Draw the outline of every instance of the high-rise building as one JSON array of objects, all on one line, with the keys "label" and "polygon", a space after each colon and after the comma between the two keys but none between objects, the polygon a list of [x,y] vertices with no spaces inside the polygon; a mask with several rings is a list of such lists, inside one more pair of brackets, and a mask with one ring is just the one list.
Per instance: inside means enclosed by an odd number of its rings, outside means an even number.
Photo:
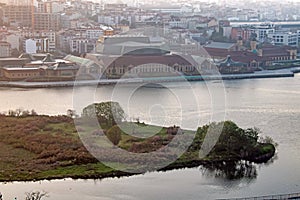
[{"label": "high-rise building", "polygon": [[34,18],[33,29],[36,30],[47,30],[58,31],[60,28],[60,15],[56,13],[34,13]]},{"label": "high-rise building", "polygon": [[38,1],[36,5],[35,6],[34,12],[32,18],[32,26],[34,30],[47,30],[58,31],[60,28],[60,15],[59,13],[61,10],[57,2],[47,1]]},{"label": "high-rise building", "polygon": [[32,23],[32,7],[29,5],[23,4],[25,5],[7,5],[3,7],[3,17],[4,22],[8,22],[6,23],[17,25],[15,26],[31,27]]}]

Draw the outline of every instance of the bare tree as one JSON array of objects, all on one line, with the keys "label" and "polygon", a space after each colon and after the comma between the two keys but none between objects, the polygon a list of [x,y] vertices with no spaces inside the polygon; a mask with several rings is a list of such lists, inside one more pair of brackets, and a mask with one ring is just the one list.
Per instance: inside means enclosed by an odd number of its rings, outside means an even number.
[{"label": "bare tree", "polygon": [[25,192],[26,196],[25,200],[40,200],[44,198],[44,197],[48,197],[48,193],[43,191],[42,192],[38,191],[32,191],[34,192],[26,193]]},{"label": "bare tree", "polygon": [[77,115],[75,110],[69,109],[67,111],[67,116],[72,117],[70,118],[75,118],[79,115]]}]

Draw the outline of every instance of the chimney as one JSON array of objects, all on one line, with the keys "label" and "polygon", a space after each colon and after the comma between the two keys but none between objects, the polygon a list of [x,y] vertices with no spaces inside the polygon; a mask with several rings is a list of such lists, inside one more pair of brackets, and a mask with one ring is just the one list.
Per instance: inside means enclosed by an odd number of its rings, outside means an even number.
[{"label": "chimney", "polygon": [[257,43],[255,38],[250,41],[250,45],[251,51],[253,51],[257,50]]},{"label": "chimney", "polygon": [[290,55],[290,60],[295,60],[297,57],[297,50],[295,49],[293,49],[289,51]]},{"label": "chimney", "polygon": [[240,47],[244,46],[243,45],[243,38],[240,36],[239,36],[237,41],[237,45]]}]

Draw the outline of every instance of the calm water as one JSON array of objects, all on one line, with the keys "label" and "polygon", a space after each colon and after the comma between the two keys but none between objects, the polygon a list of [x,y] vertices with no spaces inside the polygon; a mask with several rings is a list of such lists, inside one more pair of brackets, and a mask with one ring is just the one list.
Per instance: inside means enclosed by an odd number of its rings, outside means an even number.
[{"label": "calm water", "polygon": [[[252,196],[274,194],[300,192],[300,84],[300,74],[293,78],[244,80],[230,81],[224,81],[225,90],[220,82],[212,82],[207,85],[202,82],[195,82],[188,85],[181,83],[168,83],[165,88],[142,87],[133,91],[131,86],[122,86],[116,90],[112,86],[100,87],[96,91],[88,86],[76,89],[74,94],[72,88],[56,89],[0,89],[0,111],[19,108],[34,109],[40,114],[65,114],[67,109],[73,108],[73,100],[78,113],[88,102],[108,100],[119,100],[121,104],[128,114],[128,118],[137,118],[148,123],[167,125],[179,124],[186,128],[193,128],[198,125],[217,120],[227,119],[235,121],[238,125],[245,128],[255,126],[261,129],[264,135],[269,135],[279,144],[278,151],[278,157],[272,164],[256,166],[257,178],[244,178],[237,180],[229,180],[219,177],[198,168],[149,173],[125,178],[115,179],[78,181],[68,180],[48,181],[32,183],[9,183],[0,185],[0,190],[4,196],[4,200],[14,198],[23,199],[24,193],[33,190],[45,190],[50,194],[49,200],[56,200],[61,199],[65,200],[114,199],[127,200],[144,199],[209,199]],[[225,115],[223,114],[225,104]]]}]

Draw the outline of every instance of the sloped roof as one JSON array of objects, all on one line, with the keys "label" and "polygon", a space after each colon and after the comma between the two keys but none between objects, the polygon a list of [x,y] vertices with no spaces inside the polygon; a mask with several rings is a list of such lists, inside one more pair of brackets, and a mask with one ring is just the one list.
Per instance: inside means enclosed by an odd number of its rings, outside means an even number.
[{"label": "sloped roof", "polygon": [[235,44],[236,43],[231,43],[215,42],[211,42],[211,43],[204,46],[205,48],[209,48],[222,49],[228,49],[232,48]]},{"label": "sloped roof", "polygon": [[24,58],[29,60],[32,61],[36,60],[32,55],[27,53],[24,53],[20,55],[19,58]]},{"label": "sloped roof", "polygon": [[47,54],[46,57],[41,61],[46,62],[55,62],[55,59],[50,55],[52,54]]},{"label": "sloped roof", "polygon": [[133,36],[127,35],[129,36],[125,35],[127,36],[111,36],[104,38],[104,44],[114,44],[126,42],[135,42],[146,43],[150,43],[150,41],[149,37],[145,36]]},{"label": "sloped roof", "polygon": [[120,55],[134,51],[140,49],[150,48],[163,49],[168,49],[166,45],[163,43],[145,43],[128,41],[126,42],[124,42],[116,44],[101,44],[98,48],[98,52],[103,54],[116,55]]},{"label": "sloped roof", "polygon": [[177,64],[180,65],[194,65],[186,59],[178,55],[174,54],[170,54],[166,55],[147,55],[143,56],[129,55],[125,55],[118,58],[111,63],[110,66],[137,66],[154,63],[170,66],[173,66]]},{"label": "sloped roof", "polygon": [[230,55],[228,55],[227,58],[219,63],[217,64],[221,67],[228,67],[235,66],[239,67],[248,65],[246,63],[238,62],[233,61]]},{"label": "sloped roof", "polygon": [[263,56],[288,56],[290,55],[289,50],[291,50],[295,49],[295,48],[287,46],[278,46],[267,44],[263,45],[262,48]]},{"label": "sloped roof", "polygon": [[48,68],[51,69],[57,70],[72,69],[79,69],[79,66],[77,65],[69,65],[65,63],[59,62],[61,63],[56,63],[56,64]]},{"label": "sloped roof", "polygon": [[263,58],[252,52],[246,51],[228,51],[224,49],[206,49],[207,52],[212,58],[217,57],[225,58],[229,55],[230,55],[232,59],[238,62],[248,63],[253,61],[253,60],[257,61],[261,61]]},{"label": "sloped roof", "polygon": [[100,61],[96,63],[95,64],[95,60],[75,56],[71,55],[67,55],[64,59],[71,62],[78,64],[76,65],[82,66],[88,68],[97,66],[98,67],[102,67],[103,65],[102,61]]}]

